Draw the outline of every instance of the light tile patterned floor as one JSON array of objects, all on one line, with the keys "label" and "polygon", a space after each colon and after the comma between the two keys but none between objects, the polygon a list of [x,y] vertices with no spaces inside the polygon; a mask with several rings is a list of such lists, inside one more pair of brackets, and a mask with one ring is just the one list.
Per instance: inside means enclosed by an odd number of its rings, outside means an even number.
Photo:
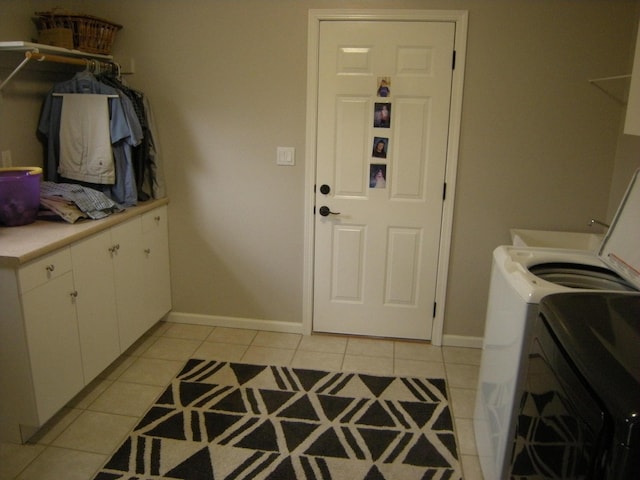
[{"label": "light tile patterned floor", "polygon": [[440,348],[423,343],[323,335],[305,336],[294,334],[161,322],[89,385],[43,428],[28,445],[0,444],[0,480],[89,480],[102,465],[182,366],[189,357],[256,363],[288,365],[304,368],[316,368],[386,375],[390,374],[431,377],[447,377],[462,466],[465,480],[482,480],[473,434],[472,416],[481,351],[477,349],[446,347]]}]

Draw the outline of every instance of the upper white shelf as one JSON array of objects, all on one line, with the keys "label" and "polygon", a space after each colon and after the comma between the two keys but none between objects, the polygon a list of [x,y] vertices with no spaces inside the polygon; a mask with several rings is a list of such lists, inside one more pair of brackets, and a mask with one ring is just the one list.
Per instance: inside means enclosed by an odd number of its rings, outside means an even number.
[{"label": "upper white shelf", "polygon": [[97,54],[85,52],[79,50],[75,50],[35,43],[22,41],[2,41],[0,44],[0,51],[17,51],[19,52],[34,51],[42,53],[49,53],[66,56],[75,57],[98,59],[109,61],[113,60],[113,56],[109,55]]},{"label": "upper white shelf", "polygon": [[22,61],[4,80],[0,81],[0,93],[9,82],[33,57],[40,60],[45,60],[44,55],[49,55],[53,61],[56,56],[58,58],[54,61],[66,63],[83,64],[83,62],[108,62],[113,63],[113,56],[109,55],[97,54],[36,43],[20,41],[4,41],[0,43],[0,52],[4,51],[25,52],[25,57]]}]

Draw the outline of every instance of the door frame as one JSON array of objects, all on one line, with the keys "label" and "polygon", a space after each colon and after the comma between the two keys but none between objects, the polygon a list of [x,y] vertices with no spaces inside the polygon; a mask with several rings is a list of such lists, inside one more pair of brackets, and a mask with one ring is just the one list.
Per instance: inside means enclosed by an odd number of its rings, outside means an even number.
[{"label": "door frame", "polygon": [[308,17],[307,88],[306,125],[305,176],[305,222],[304,245],[303,286],[303,312],[302,325],[303,333],[310,334],[313,326],[314,259],[315,253],[315,219],[314,210],[315,194],[317,112],[320,28],[321,21],[446,21],[455,23],[455,69],[453,70],[445,178],[447,186],[445,200],[443,204],[435,299],[438,306],[433,321],[431,343],[438,346],[442,345],[447,282],[452,230],[462,106],[468,18],[468,11],[458,10],[390,10],[310,9]]}]

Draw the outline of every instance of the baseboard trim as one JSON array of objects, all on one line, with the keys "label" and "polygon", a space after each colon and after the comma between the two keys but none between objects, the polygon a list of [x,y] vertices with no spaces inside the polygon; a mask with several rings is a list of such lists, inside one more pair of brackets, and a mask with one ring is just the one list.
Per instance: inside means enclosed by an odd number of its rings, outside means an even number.
[{"label": "baseboard trim", "polygon": [[246,329],[261,330],[283,333],[292,333],[303,334],[303,327],[301,323],[297,323],[269,320],[219,316],[178,312],[171,311],[166,319],[171,322],[219,327],[240,328]]},{"label": "baseboard trim", "polygon": [[[172,311],[167,315],[166,320],[171,322],[189,324],[203,325],[217,327],[239,328],[248,329],[269,331],[283,333],[289,333],[304,334],[304,328],[301,323],[285,322],[281,321],[235,317],[230,317],[179,312]],[[483,341],[483,337],[476,337],[444,334],[442,338],[442,346],[462,347],[471,348],[482,348]]]},{"label": "baseboard trim", "polygon": [[474,348],[482,348],[483,342],[483,337],[476,337],[456,335],[443,334],[442,345],[445,346],[459,347]]}]

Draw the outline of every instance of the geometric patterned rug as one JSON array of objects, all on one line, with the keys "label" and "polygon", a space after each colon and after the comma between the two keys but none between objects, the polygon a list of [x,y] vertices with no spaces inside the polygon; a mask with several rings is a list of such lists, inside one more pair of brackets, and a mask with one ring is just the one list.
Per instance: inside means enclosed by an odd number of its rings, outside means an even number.
[{"label": "geometric patterned rug", "polygon": [[433,379],[383,376],[191,359],[134,428],[129,436],[93,480],[144,480],[167,479],[200,480],[313,480],[460,480],[461,476],[452,421],[444,379]]}]

